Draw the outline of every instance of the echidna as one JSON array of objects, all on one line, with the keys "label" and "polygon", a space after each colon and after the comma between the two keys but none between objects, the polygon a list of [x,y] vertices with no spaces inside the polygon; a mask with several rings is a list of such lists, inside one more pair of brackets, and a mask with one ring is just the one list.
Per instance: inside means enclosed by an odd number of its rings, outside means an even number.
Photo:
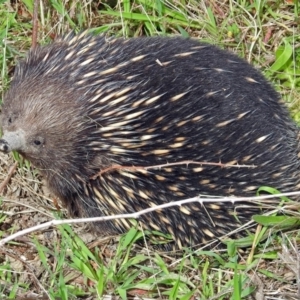
[{"label": "echidna", "polygon": [[[28,57],[17,66],[11,86],[4,99],[2,123],[4,136],[0,142],[1,151],[16,150],[40,170],[54,195],[60,198],[73,217],[87,217],[135,212],[148,207],[199,195],[253,195],[261,185],[276,186],[282,193],[299,189],[299,148],[298,129],[290,118],[278,95],[261,74],[246,62],[235,55],[213,46],[190,39],[161,37],[122,39],[108,39],[83,33],[77,36],[72,33],[47,46],[39,47],[29,51]],[[258,206],[244,208],[220,202],[202,205],[197,203],[165,209],[141,216],[139,221],[144,228],[168,233],[175,239],[175,247],[193,246],[229,232],[249,220],[253,214],[261,211]],[[94,225],[101,234],[118,233],[131,226],[130,220],[118,220]],[[200,165],[201,162],[250,165],[254,168],[221,168],[215,165]]]}]

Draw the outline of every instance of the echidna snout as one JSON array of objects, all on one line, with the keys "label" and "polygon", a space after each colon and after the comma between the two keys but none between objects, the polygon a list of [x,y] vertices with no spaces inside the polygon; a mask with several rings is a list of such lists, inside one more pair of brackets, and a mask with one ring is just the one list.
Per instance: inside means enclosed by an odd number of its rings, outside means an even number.
[{"label": "echidna snout", "polygon": [[[108,39],[84,34],[78,35],[70,34],[55,41],[50,45],[30,50],[26,59],[18,64],[11,86],[4,99],[2,124],[4,136],[0,143],[0,151],[17,150],[40,170],[54,195],[59,197],[74,217],[100,216],[134,212],[148,207],[199,195],[236,196],[254,195],[257,189],[263,185],[273,186],[284,192],[299,189],[299,150],[298,129],[290,118],[278,95],[260,73],[247,63],[233,54],[191,39],[158,37],[154,38]],[[252,215],[263,211],[255,203],[231,204],[219,202],[203,204],[193,203],[140,216],[139,223],[146,229],[162,231],[171,235],[175,241],[172,247],[193,246],[228,233],[251,219]],[[94,229],[102,234],[121,232],[132,226],[130,220],[116,220],[111,222],[94,224]],[[250,168],[219,167],[218,162],[225,164],[254,166]]]},{"label": "echidna snout", "polygon": [[22,148],[25,143],[24,134],[22,131],[23,130],[18,129],[20,130],[13,132],[6,132],[5,134],[0,141],[0,151],[7,153],[13,150],[22,151]]}]

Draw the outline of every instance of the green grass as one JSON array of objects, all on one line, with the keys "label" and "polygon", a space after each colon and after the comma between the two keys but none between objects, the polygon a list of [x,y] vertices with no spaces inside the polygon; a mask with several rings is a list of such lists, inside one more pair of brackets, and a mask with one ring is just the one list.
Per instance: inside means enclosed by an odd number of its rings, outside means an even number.
[{"label": "green grass", "polygon": [[[292,217],[278,216],[256,217],[256,221],[260,223],[255,236],[249,234],[246,239],[229,243],[227,250],[191,251],[175,256],[146,248],[142,249],[135,244],[136,239],[144,235],[134,227],[118,241],[117,246],[99,246],[83,239],[68,226],[36,233],[6,246],[2,251],[0,259],[0,299],[13,299],[31,292],[53,299],[79,299],[93,295],[96,300],[110,293],[127,300],[134,295],[151,298],[174,299],[191,299],[194,295],[198,299],[244,299],[258,291],[280,298],[280,291],[296,295],[297,289],[292,283],[298,280],[298,269],[290,271],[290,277],[286,276],[286,268],[299,265],[296,248],[299,243],[298,231],[281,232],[298,224],[299,216],[296,210],[284,203]],[[212,43],[236,53],[260,69],[280,93],[286,102],[295,121],[300,123],[300,29],[299,6],[297,1],[259,1],[233,0],[222,1],[181,0],[167,1],[158,0],[112,1],[70,1],[51,0],[42,2],[39,13],[39,44],[46,44],[59,35],[71,30],[80,31],[91,27],[96,34],[104,33],[111,36],[132,37],[146,35],[150,36],[161,35],[166,36],[177,35],[188,36]],[[25,55],[31,44],[33,0],[23,0],[12,4],[8,1],[0,2],[0,32],[0,57],[1,77],[0,86],[1,98],[9,84],[16,61]],[[35,207],[45,207],[48,212],[51,204],[35,170],[15,154],[15,158],[20,164],[12,186],[22,186],[17,190],[20,198],[36,202]],[[0,237],[23,227],[13,219],[25,218],[25,227],[30,225],[22,212],[18,210],[15,218],[4,209],[8,201],[4,196],[3,209],[0,215]],[[239,243],[246,243],[248,247],[241,251],[235,246]],[[1,172],[4,179],[6,171],[5,167]],[[271,232],[265,229],[274,228]]]}]

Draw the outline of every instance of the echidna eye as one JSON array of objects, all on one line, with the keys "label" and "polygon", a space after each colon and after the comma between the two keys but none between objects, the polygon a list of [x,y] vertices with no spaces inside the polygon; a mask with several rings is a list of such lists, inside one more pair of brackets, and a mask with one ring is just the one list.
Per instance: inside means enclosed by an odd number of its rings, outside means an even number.
[{"label": "echidna eye", "polygon": [[40,146],[44,144],[45,142],[44,138],[42,137],[44,136],[36,136],[32,141],[32,143],[36,146]]},{"label": "echidna eye", "polygon": [[34,140],[34,144],[37,145],[41,145],[41,141],[37,140]]},{"label": "echidna eye", "polygon": [[10,117],[9,116],[8,123],[12,123],[12,118]]}]

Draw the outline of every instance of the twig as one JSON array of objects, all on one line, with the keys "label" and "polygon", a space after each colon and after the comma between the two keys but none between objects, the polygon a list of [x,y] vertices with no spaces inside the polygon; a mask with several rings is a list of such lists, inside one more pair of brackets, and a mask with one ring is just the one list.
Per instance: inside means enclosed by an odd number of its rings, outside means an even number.
[{"label": "twig", "polygon": [[32,38],[32,48],[35,48],[37,45],[38,27],[38,8],[39,10],[38,0],[34,0],[33,17],[33,21]]},{"label": "twig", "polygon": [[198,165],[203,166],[201,165],[218,166],[224,168],[234,167],[237,168],[253,168],[257,167],[254,165],[224,164],[220,162],[219,163],[209,162],[200,162],[189,160],[185,160],[183,161],[163,164],[150,166],[127,166],[113,165],[102,170],[90,178],[94,180],[99,176],[107,172],[110,172],[116,170],[129,170],[133,171],[155,169],[160,169],[165,167],[169,167],[181,165],[186,165],[187,167],[192,164]]},{"label": "twig", "polygon": [[8,174],[6,178],[0,185],[0,194],[1,194],[6,186],[10,180],[12,176],[15,171],[18,164],[18,162],[15,162],[13,166],[10,167]]},{"label": "twig", "polygon": [[15,233],[7,237],[0,240],[0,247],[10,241],[32,232],[53,226],[68,224],[81,223],[85,223],[114,220],[119,219],[138,219],[142,215],[155,211],[175,206],[179,206],[191,203],[198,202],[202,205],[206,203],[221,203],[228,202],[232,203],[239,202],[251,202],[253,205],[253,201],[257,201],[275,198],[287,196],[292,196],[299,195],[300,192],[289,192],[291,193],[286,193],[274,195],[270,195],[255,197],[237,197],[215,198],[204,198],[196,197],[178,201],[170,202],[145,209],[137,212],[125,214],[87,218],[76,219],[56,220],[52,220],[48,222],[31,227]]}]

